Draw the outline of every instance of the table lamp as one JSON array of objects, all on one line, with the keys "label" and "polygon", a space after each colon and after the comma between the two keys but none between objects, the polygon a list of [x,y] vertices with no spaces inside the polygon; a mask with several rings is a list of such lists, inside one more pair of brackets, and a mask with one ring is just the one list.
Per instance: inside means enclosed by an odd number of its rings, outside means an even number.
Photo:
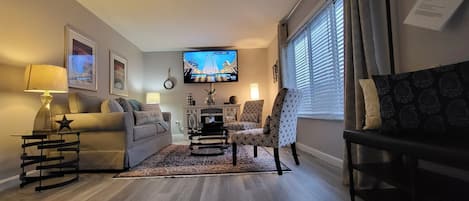
[{"label": "table lamp", "polygon": [[160,93],[156,92],[148,92],[146,95],[146,103],[149,104],[159,104],[160,102]]},{"label": "table lamp", "polygon": [[251,100],[258,100],[259,98],[259,87],[258,83],[251,83],[250,86],[250,96]]},{"label": "table lamp", "polygon": [[31,92],[42,93],[41,98],[42,105],[35,117],[34,125],[33,129],[33,133],[35,133],[52,130],[52,122],[50,108],[50,104],[53,99],[51,93],[68,93],[68,85],[67,72],[65,68],[57,66],[49,65],[29,65],[26,67],[24,79],[25,87],[24,92]]}]

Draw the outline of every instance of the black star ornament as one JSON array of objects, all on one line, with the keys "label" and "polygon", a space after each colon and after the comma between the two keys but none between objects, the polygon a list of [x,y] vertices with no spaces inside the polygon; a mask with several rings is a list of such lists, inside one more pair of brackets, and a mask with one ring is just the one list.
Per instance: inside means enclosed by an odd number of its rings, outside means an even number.
[{"label": "black star ornament", "polygon": [[64,115],[61,121],[55,121],[60,124],[60,126],[59,131],[60,131],[65,128],[69,129],[70,130],[71,130],[70,123],[74,121],[75,120],[68,120],[65,115]]}]

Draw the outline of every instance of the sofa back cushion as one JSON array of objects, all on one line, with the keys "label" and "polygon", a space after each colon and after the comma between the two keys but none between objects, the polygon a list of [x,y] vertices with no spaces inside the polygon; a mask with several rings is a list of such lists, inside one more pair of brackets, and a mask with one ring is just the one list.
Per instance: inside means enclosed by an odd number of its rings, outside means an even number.
[{"label": "sofa back cushion", "polygon": [[99,98],[94,96],[90,96],[80,93],[69,93],[69,108],[71,113],[99,113],[101,109],[101,104],[102,100]]},{"label": "sofa back cushion", "polygon": [[103,113],[120,112],[124,112],[123,108],[121,106],[116,100],[112,99],[107,99],[103,101],[101,105],[101,112]]},{"label": "sofa back cushion", "polygon": [[463,134],[462,132],[469,130],[469,62],[461,63],[440,67],[395,75],[377,76],[373,76],[377,89],[380,102],[382,125],[381,130],[386,133],[423,134],[428,133],[454,135]]}]

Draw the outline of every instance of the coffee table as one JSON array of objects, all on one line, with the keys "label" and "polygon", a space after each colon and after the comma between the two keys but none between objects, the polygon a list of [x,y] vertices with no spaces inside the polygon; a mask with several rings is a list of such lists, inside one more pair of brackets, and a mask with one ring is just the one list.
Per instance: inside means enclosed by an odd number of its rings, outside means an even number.
[{"label": "coffee table", "polygon": [[207,129],[207,127],[200,129],[195,129],[188,132],[189,135],[191,155],[198,156],[210,156],[223,155],[225,149],[229,147],[228,140],[228,130],[224,128],[222,122],[213,122]]}]

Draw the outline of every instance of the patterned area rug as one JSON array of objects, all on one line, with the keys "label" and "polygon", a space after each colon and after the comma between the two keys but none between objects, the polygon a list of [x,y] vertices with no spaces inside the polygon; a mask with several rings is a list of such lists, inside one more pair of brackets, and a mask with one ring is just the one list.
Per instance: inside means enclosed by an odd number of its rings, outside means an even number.
[{"label": "patterned area rug", "polygon": [[[276,173],[274,158],[264,147],[258,147],[258,157],[254,159],[252,146],[238,146],[237,165],[235,166],[232,165],[232,153],[231,148],[226,149],[224,155],[214,156],[190,156],[189,145],[170,145],[147,159],[137,166],[128,171],[117,174],[114,178],[133,178],[156,177],[183,177],[202,176],[225,175],[255,173]],[[291,171],[287,166],[282,163],[282,171]]]}]

